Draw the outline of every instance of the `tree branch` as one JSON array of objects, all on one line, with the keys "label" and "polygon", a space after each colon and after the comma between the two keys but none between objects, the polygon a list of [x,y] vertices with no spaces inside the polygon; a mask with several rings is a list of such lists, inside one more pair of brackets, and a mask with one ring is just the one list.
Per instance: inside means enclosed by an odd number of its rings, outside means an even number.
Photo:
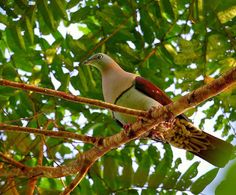
[{"label": "tree branch", "polygon": [[[26,191],[26,195],[33,195],[35,190],[36,185],[39,177],[37,176],[30,178],[27,185],[28,186]],[[45,137],[44,135],[40,135],[39,150],[39,152],[37,162],[39,166],[42,166],[43,160],[43,149],[45,141]],[[46,130],[47,130],[48,125],[51,123],[52,123],[52,121],[48,121],[46,125],[45,125],[43,129]],[[37,121],[38,123],[38,120]]]},{"label": "tree branch", "polygon": [[94,144],[92,145],[97,145],[99,141],[102,138],[84,135],[80,135],[75,133],[64,131],[59,131],[45,130],[34,128],[27,127],[23,127],[12,125],[11,125],[0,123],[0,130],[9,131],[19,132],[26,133],[31,133],[53,137],[64,138],[68,138],[76,140],[82,141],[85,143]]},{"label": "tree branch", "polygon": [[[119,133],[112,136],[108,137],[103,140],[103,144],[100,148],[100,150],[96,151],[99,148],[93,148],[87,152],[85,154],[89,163],[86,163],[84,168],[81,168],[81,170],[88,170],[97,159],[112,149],[117,147],[141,136],[145,133],[149,131],[163,121],[171,120],[178,115],[188,110],[206,100],[218,94],[228,88],[236,82],[236,67],[231,70],[221,77],[213,81],[209,84],[202,87],[182,97],[178,100],[164,107],[158,109],[154,109],[153,112],[149,112],[152,119],[144,122],[140,120],[134,123],[128,131],[124,130]],[[78,178],[75,178],[69,186],[65,190],[62,194],[67,194],[71,192],[78,184],[81,179],[78,175]],[[86,174],[83,172],[82,177]]]},{"label": "tree branch", "polygon": [[99,100],[93,99],[77,96],[60,91],[58,91],[46,88],[39,87],[27,84],[21,83],[19,83],[3,79],[0,79],[0,85],[25,90],[31,91],[42,94],[46,95],[60,98],[69,101],[86,104],[96,106],[101,108],[105,108],[109,109],[113,111],[120,112],[139,117],[144,117],[148,114],[146,113],[148,112],[134,109],[131,109],[104,102]]},{"label": "tree branch", "polygon": [[17,161],[16,161],[13,159],[7,156],[1,152],[0,153],[0,157],[7,162],[12,165],[21,169],[26,169],[29,168],[25,165]]},{"label": "tree branch", "polygon": [[167,108],[176,116],[194,107],[195,107],[201,103],[217,95],[231,87],[236,83],[236,67],[234,67],[222,76],[214,80],[208,84],[201,87],[182,97],[177,100],[179,101],[174,102],[169,105],[167,105]]},{"label": "tree branch", "polygon": [[92,166],[95,161],[109,151],[120,146],[121,145],[138,138],[155,127],[161,122],[171,120],[176,116],[188,110],[206,100],[220,93],[231,86],[236,82],[236,66],[233,69],[229,71],[224,75],[208,84],[182,97],[176,101],[164,107],[152,110],[149,114],[150,118],[146,120],[139,120],[133,124],[128,130],[124,130],[114,135],[105,138],[100,141],[99,147],[95,147],[79,155],[77,159],[71,162],[66,165],[58,167],[50,167],[40,166],[29,168],[26,172],[20,169],[11,170],[11,172],[4,170],[0,171],[0,176],[13,176],[30,177],[38,175],[46,177],[60,177],[72,174],[80,173],[65,190],[62,194],[67,194],[73,190],[78,184],[85,175],[90,167]]}]

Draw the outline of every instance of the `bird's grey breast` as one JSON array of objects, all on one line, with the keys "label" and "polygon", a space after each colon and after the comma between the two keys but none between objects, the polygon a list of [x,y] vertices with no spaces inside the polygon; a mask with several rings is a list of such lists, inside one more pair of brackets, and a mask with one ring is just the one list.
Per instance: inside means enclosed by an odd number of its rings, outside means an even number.
[{"label": "bird's grey breast", "polygon": [[[155,106],[161,106],[161,104],[146,95],[135,88],[135,86],[133,86],[126,91],[116,100],[116,104],[122,106],[135,109],[142,110],[148,110],[152,107]],[[115,118],[123,124],[132,123],[136,121],[136,118],[129,115],[124,114],[115,112],[114,115]]]},{"label": "bird's grey breast", "polygon": [[115,103],[116,100],[120,95],[123,92],[131,86],[133,85],[134,81],[134,79],[136,75],[126,72],[122,70],[119,71],[111,69],[109,72],[104,73],[102,76],[103,93],[105,101],[111,103]]}]

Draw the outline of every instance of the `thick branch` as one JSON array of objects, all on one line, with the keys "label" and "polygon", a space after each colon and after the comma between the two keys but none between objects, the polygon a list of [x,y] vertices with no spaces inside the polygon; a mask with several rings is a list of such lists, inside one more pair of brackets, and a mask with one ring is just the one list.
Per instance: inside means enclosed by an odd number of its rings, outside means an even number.
[{"label": "thick branch", "polygon": [[164,107],[157,109],[150,113],[150,120],[145,121],[139,120],[131,126],[130,130],[124,130],[112,136],[103,139],[101,143],[100,147],[94,147],[84,153],[79,155],[78,159],[73,161],[65,166],[55,167],[57,168],[38,166],[39,167],[34,167],[29,171],[25,172],[19,169],[9,172],[2,170],[0,176],[22,176],[27,177],[31,176],[40,175],[46,177],[60,177],[76,173],[80,173],[73,182],[74,185],[66,188],[65,192],[69,193],[78,183],[86,173],[95,161],[109,151],[122,145],[134,139],[138,138],[151,129],[158,125],[160,122],[170,120],[176,116],[188,110],[206,100],[218,94],[232,85],[236,80],[236,67],[229,71],[223,76],[215,80],[209,84],[202,87],[196,90],[181,98],[177,101]]},{"label": "thick branch", "polygon": [[[97,159],[112,149],[117,147],[141,136],[152,129],[156,127],[160,122],[164,121],[171,120],[178,115],[188,110],[206,100],[218,94],[226,89],[236,82],[236,67],[235,67],[223,76],[215,80],[209,84],[204,86],[181,98],[177,101],[164,107],[157,109],[150,113],[150,115],[153,120],[143,122],[140,120],[133,124],[129,131],[124,130],[119,133],[112,136],[108,137],[103,140],[103,146],[98,151],[98,148],[93,148],[89,151],[85,153],[88,162],[82,170],[88,170]],[[78,178],[75,178],[72,183],[68,186],[62,194],[66,194],[72,191],[81,180],[81,177],[85,175],[84,171],[82,174],[79,174]]]},{"label": "thick branch", "polygon": [[194,107],[195,107],[201,103],[217,95],[231,87],[236,83],[236,67],[234,67],[222,76],[214,80],[208,84],[201,87],[182,97],[175,102],[167,106],[167,110],[168,109],[176,116]]},{"label": "thick branch", "polygon": [[27,84],[21,83],[19,83],[3,79],[0,79],[0,85],[25,90],[31,91],[42,94],[50,96],[59,97],[59,98],[74,102],[86,104],[96,106],[101,108],[105,108],[109,109],[113,111],[120,112],[135,116],[141,117],[145,117],[147,114],[147,112],[139,110],[126,108],[127,107],[123,107],[108,103],[98,100],[88,98],[77,96],[60,91],[58,91],[46,88],[39,87]]}]

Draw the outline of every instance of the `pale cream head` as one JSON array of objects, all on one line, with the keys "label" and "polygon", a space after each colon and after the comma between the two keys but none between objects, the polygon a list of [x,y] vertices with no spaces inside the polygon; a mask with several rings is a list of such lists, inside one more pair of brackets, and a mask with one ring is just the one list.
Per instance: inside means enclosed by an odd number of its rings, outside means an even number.
[{"label": "pale cream head", "polygon": [[83,63],[86,65],[89,65],[93,66],[97,68],[102,72],[109,68],[110,67],[116,65],[116,63],[112,58],[107,55],[103,53],[98,53],[93,55]]}]

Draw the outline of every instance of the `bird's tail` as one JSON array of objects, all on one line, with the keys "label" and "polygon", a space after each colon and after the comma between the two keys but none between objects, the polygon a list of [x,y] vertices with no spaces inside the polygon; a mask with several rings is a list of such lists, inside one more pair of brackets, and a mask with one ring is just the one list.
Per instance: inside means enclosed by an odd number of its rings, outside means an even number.
[{"label": "bird's tail", "polygon": [[211,135],[201,130],[196,127],[190,122],[185,119],[181,118],[176,118],[176,120],[173,128],[164,132],[162,131],[161,137],[157,138],[163,141],[163,140],[176,147],[187,150],[214,165],[218,167],[224,167],[230,159],[233,150],[233,146],[229,143]]},{"label": "bird's tail", "polygon": [[206,139],[209,144],[209,145],[205,150],[195,151],[190,151],[194,154],[198,156],[212,164],[218,167],[224,167],[228,161],[229,161],[232,154],[233,148],[233,146],[229,143],[225,141],[211,135],[205,132],[202,133],[206,136],[205,141]]}]

